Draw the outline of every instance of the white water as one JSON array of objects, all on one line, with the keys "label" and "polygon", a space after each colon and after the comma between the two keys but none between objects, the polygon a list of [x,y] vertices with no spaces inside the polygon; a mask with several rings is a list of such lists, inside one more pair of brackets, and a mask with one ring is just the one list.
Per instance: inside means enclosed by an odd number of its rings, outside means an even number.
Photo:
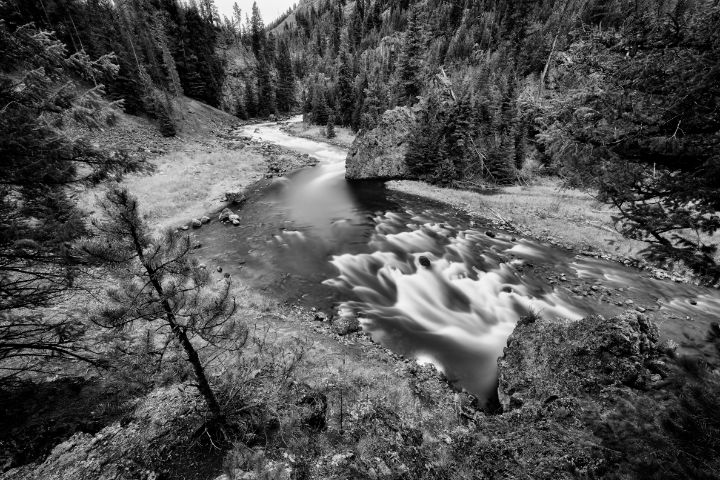
[{"label": "white water", "polygon": [[307,154],[319,160],[319,165],[274,182],[259,198],[250,200],[241,212],[244,228],[229,228],[215,223],[202,229],[204,252],[234,275],[239,275],[260,288],[270,288],[287,300],[305,300],[312,306],[331,307],[340,315],[356,315],[375,340],[401,354],[435,364],[459,385],[482,397],[495,387],[496,361],[520,316],[532,312],[546,318],[563,317],[575,320],[589,313],[617,314],[622,308],[597,298],[574,295],[564,286],[549,284],[547,274],[562,274],[615,290],[623,288],[657,311],[662,333],[680,342],[702,339],[710,322],[720,316],[720,297],[716,291],[652,279],[637,271],[617,264],[573,256],[567,252],[524,239],[517,240],[498,231],[491,236],[470,226],[469,219],[457,211],[413,197],[386,191],[381,183],[350,184],[344,180],[345,150],[320,142],[294,137],[281,131],[278,124],[263,124],[244,127],[240,134]]}]

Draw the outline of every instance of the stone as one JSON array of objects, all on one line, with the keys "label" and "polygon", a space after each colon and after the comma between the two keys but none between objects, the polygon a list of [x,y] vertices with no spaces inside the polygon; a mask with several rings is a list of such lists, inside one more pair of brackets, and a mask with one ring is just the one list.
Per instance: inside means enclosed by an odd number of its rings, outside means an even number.
[{"label": "stone", "polygon": [[410,173],[404,159],[408,148],[408,140],[416,121],[413,111],[407,107],[397,107],[385,112],[376,127],[370,130],[364,130],[359,133],[349,150],[346,160],[346,178],[350,180],[381,179],[394,179],[411,178]]},{"label": "stone", "polygon": [[420,256],[418,259],[419,264],[424,267],[426,268],[430,268],[431,267],[431,263],[429,259],[425,256]]},{"label": "stone", "polygon": [[340,315],[333,320],[331,327],[332,331],[337,334],[343,336],[352,333],[360,331],[361,327],[358,318],[354,314],[349,313]]},{"label": "stone", "polygon": [[233,211],[232,210],[228,208],[224,208],[221,212],[218,217],[219,221],[224,222],[230,221],[230,217],[231,215],[235,215]]},{"label": "stone", "polygon": [[196,218],[197,219],[192,219],[191,224],[192,228],[196,228],[194,229],[201,228],[202,224],[201,220]]},{"label": "stone", "polygon": [[607,389],[627,388],[641,391],[648,387],[647,382],[665,357],[665,347],[660,343],[658,328],[646,316],[634,311],[628,311],[612,319],[593,315],[577,321],[564,320],[521,319],[508,340],[508,346],[498,362],[499,368],[498,396],[505,412],[521,408],[542,408],[549,396],[564,399],[573,397],[593,405],[603,401],[603,392]]},{"label": "stone", "polygon": [[180,229],[183,231],[185,231],[189,230],[189,226],[187,225],[183,225]]},{"label": "stone", "polygon": [[218,266],[216,270],[218,271],[216,272],[222,273],[223,270],[221,266]]},{"label": "stone", "polygon": [[240,219],[239,215],[235,214],[232,214],[228,216],[228,221],[234,224],[236,223],[234,222],[239,222],[240,220]]},{"label": "stone", "polygon": [[232,204],[237,205],[241,204],[247,200],[247,199],[243,192],[239,191],[229,191],[225,193],[226,201]]},{"label": "stone", "polygon": [[210,217],[206,216],[204,216],[200,219],[202,223],[202,224],[206,224],[210,222],[211,221]]}]

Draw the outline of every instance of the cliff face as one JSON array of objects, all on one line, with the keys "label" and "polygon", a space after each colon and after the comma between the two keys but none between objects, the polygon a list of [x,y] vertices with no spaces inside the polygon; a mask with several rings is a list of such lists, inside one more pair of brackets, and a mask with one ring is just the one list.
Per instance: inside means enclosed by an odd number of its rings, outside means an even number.
[{"label": "cliff face", "polygon": [[384,112],[380,121],[376,127],[368,131],[363,131],[358,135],[350,149],[346,161],[346,178],[350,180],[391,179],[398,179],[409,178],[409,172],[405,162],[405,156],[408,144],[407,140],[415,122],[415,116],[411,109],[403,106]]}]

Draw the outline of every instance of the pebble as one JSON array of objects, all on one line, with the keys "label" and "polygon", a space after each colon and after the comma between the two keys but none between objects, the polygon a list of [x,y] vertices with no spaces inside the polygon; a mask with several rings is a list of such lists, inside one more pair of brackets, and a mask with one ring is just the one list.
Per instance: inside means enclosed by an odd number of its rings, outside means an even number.
[{"label": "pebble", "polygon": [[217,272],[222,273],[223,270],[221,266],[218,266],[217,268]]},{"label": "pebble", "polygon": [[634,301],[632,299],[628,299],[624,301],[626,305],[630,305],[634,304]]}]

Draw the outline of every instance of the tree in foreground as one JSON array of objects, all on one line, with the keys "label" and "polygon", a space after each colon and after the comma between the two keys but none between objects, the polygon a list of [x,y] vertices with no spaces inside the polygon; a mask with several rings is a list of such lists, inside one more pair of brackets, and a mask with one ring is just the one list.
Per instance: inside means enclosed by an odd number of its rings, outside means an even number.
[{"label": "tree in foreground", "polygon": [[82,330],[76,321],[57,313],[51,318],[44,309],[67,297],[78,269],[67,246],[86,232],[82,214],[72,197],[73,191],[138,168],[141,164],[121,152],[110,152],[94,147],[81,136],[70,136],[69,130],[99,129],[113,121],[117,113],[113,105],[103,100],[102,85],[89,89],[80,85],[80,81],[97,81],[112,77],[119,70],[111,55],[92,60],[82,52],[68,55],[64,44],[49,33],[27,26],[11,30],[0,20],[0,219],[0,381],[30,371],[44,370],[51,355],[91,361],[94,355],[82,341]]},{"label": "tree in foreground", "polygon": [[711,284],[720,280],[720,266],[717,261],[717,246],[711,237],[720,229],[720,69],[720,39],[716,28],[720,20],[720,6],[706,1],[703,8],[675,11],[676,25],[671,28],[664,18],[653,18],[650,12],[634,12],[622,37],[610,32],[597,32],[593,41],[579,44],[573,52],[579,66],[577,75],[587,83],[563,107],[556,124],[566,134],[550,144],[556,157],[564,157],[570,173],[577,172],[585,179],[590,178],[599,192],[599,199],[617,207],[619,229],[625,236],[650,243],[646,253],[654,261],[680,260]]},{"label": "tree in foreground", "polygon": [[81,242],[80,246],[90,260],[100,262],[108,267],[117,282],[116,286],[108,290],[108,299],[96,314],[92,321],[106,328],[135,331],[141,328],[151,328],[169,342],[173,342],[181,348],[193,370],[198,389],[205,401],[211,416],[211,423],[221,426],[225,422],[222,410],[207,375],[206,367],[200,356],[201,349],[219,344],[234,339],[244,343],[246,333],[233,319],[236,308],[229,279],[225,278],[216,283],[211,274],[191,256],[192,244],[189,236],[168,231],[159,236],[152,236],[141,219],[137,200],[125,189],[112,188],[101,203],[103,218],[92,221],[96,236]]}]

